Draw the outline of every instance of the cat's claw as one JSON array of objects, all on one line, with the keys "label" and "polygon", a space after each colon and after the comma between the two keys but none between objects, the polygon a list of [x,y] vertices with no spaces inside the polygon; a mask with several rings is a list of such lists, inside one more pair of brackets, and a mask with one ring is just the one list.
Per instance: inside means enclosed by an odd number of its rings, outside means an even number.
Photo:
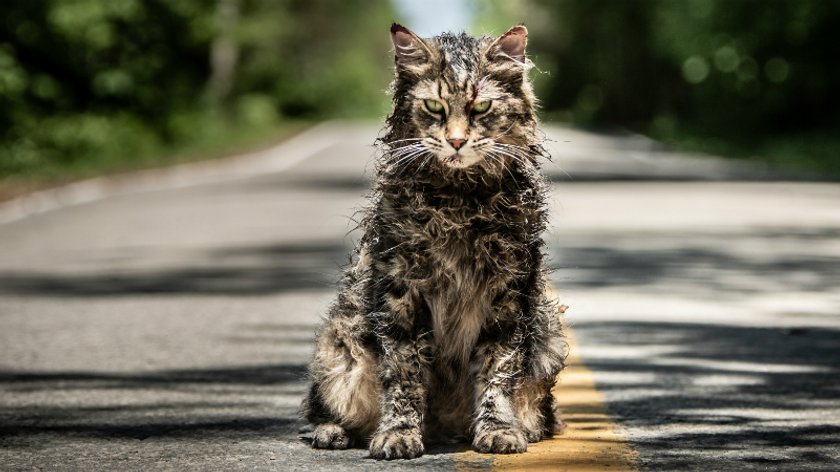
[{"label": "cat's claw", "polygon": [[346,431],[339,425],[327,423],[318,425],[315,429],[313,434],[312,447],[319,449],[347,449],[350,444],[350,438]]},{"label": "cat's claw", "polygon": [[424,447],[420,431],[409,429],[403,429],[401,430],[390,430],[377,433],[373,438],[370,443],[369,451],[372,458],[389,460],[398,459],[409,459],[421,456],[424,452]]},{"label": "cat's claw", "polygon": [[476,451],[484,453],[506,454],[517,453],[521,453],[526,451],[528,442],[523,432],[518,429],[510,428],[508,429],[500,429],[488,431],[476,435],[473,441],[473,446]]}]

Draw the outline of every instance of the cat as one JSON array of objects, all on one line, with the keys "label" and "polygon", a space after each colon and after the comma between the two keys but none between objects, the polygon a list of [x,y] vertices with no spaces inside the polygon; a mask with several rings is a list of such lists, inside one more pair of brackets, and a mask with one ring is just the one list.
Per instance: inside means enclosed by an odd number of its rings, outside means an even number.
[{"label": "cat", "polygon": [[542,234],[546,227],[546,184],[537,160],[548,157],[537,136],[536,101],[527,73],[531,65],[525,54],[527,28],[519,24],[497,38],[447,34],[424,40],[400,24],[391,25],[396,67],[392,85],[394,109],[388,118],[371,199],[359,226],[364,231],[342,280],[340,291],[318,336],[310,371],[312,383],[301,410],[314,427],[312,447],[338,450],[367,442],[370,456],[377,459],[415,458],[423,454],[426,441],[471,439],[474,450],[486,453],[524,453],[528,444],[549,436],[562,426],[551,390],[567,356],[560,318],[561,308],[547,295]]}]

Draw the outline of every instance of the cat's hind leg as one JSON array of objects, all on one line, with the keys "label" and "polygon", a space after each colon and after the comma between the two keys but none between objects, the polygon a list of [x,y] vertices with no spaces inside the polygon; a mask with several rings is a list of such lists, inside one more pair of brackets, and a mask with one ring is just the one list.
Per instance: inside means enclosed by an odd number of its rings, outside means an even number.
[{"label": "cat's hind leg", "polygon": [[365,345],[359,334],[358,324],[360,320],[355,317],[336,317],[327,321],[316,345],[316,351],[310,369],[313,384],[303,406],[306,418],[316,426],[312,446],[318,448],[342,449],[354,444],[354,440],[369,436],[377,427],[381,413],[382,390],[377,371],[375,357],[370,347]]},{"label": "cat's hind leg", "polygon": [[552,436],[561,432],[565,426],[560,417],[560,411],[551,391],[554,382],[530,378],[520,384],[513,395],[513,407],[519,424],[528,441],[533,443]]},{"label": "cat's hind leg", "polygon": [[518,420],[529,442],[535,442],[563,431],[565,425],[562,421],[559,408],[552,392],[558,373],[565,367],[565,360],[568,354],[568,345],[563,335],[561,314],[565,311],[565,307],[560,305],[550,297],[550,292],[541,291],[532,305],[535,309],[529,340],[530,346],[525,364],[524,375],[517,387],[513,396],[514,409]]}]

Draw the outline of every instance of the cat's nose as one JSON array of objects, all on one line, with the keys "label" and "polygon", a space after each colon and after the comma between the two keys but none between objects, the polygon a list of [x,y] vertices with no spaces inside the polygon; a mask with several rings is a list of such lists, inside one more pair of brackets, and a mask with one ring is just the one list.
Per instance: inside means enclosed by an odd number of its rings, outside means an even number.
[{"label": "cat's nose", "polygon": [[455,150],[459,150],[463,145],[466,141],[465,139],[449,139],[447,140]]}]

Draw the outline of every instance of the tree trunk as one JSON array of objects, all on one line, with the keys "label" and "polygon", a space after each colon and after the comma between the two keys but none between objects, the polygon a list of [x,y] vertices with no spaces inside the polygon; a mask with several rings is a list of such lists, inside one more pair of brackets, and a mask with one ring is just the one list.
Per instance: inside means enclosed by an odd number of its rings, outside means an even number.
[{"label": "tree trunk", "polygon": [[215,106],[222,107],[225,103],[233,87],[239,54],[239,47],[234,35],[240,18],[240,0],[218,0],[216,10],[216,36],[211,45],[210,58],[211,74],[208,85],[211,98]]}]

